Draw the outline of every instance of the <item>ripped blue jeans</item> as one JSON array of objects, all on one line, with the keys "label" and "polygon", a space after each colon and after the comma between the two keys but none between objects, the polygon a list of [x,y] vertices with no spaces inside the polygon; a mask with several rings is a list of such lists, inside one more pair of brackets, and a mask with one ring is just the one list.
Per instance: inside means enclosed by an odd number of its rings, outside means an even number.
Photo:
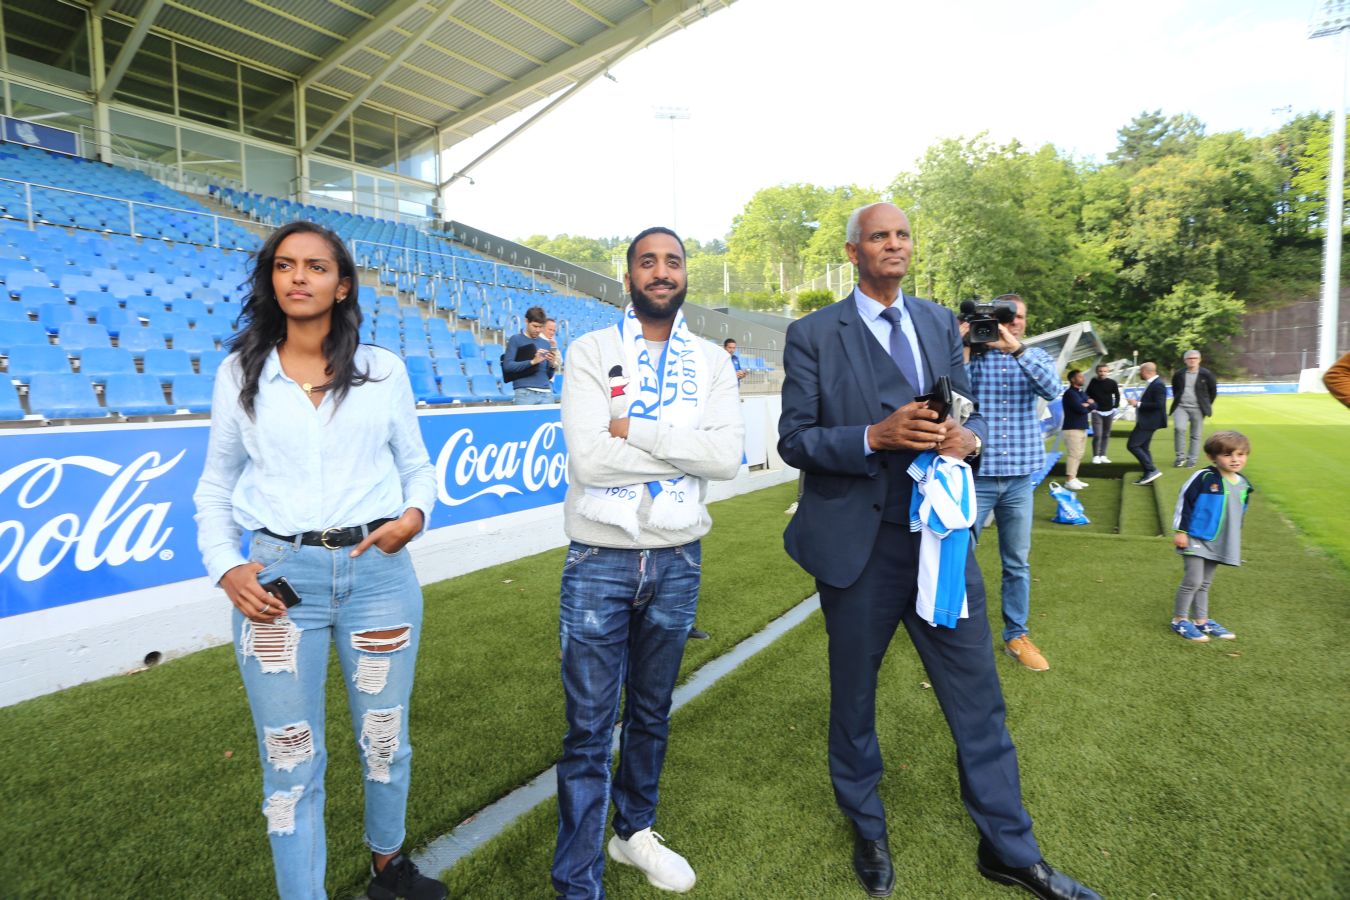
[{"label": "ripped blue jeans", "polygon": [[[694,622],[701,576],[701,545],[697,541],[681,546],[644,550],[601,548],[573,542],[569,548],[562,576],[560,626],[563,683],[568,727],[557,769],[559,825],[551,878],[557,894],[568,899],[603,897],[605,817],[611,798],[615,806],[614,831],[623,839],[654,824],[660,776],[666,751],[672,695],[690,629]],[[624,700],[618,767],[611,780],[613,729],[619,714],[621,692]]]},{"label": "ripped blue jeans", "polygon": [[325,897],[326,839],[324,826],[325,698],[330,642],[336,646],[365,777],[365,842],[375,853],[393,853],[403,845],[412,751],[408,738],[408,710],[422,621],[422,594],[407,549],[390,556],[373,546],[352,560],[349,547],[334,549],[289,543],[258,532],[252,539],[249,558],[266,566],[257,576],[260,583],[284,576],[303,601],[271,625],[260,625],[233,611],[236,655],[253,716],[263,773],[263,804],[279,896],[285,900]]}]

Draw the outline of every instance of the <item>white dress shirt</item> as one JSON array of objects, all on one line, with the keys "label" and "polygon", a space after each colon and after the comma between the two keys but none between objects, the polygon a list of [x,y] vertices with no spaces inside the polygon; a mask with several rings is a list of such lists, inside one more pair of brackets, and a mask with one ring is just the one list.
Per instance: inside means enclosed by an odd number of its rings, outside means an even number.
[{"label": "white dress shirt", "polygon": [[243,376],[235,353],[220,365],[215,381],[209,442],[204,470],[194,496],[199,547],[209,576],[215,583],[232,567],[248,562],[240,550],[241,529],[265,529],[283,535],[362,525],[381,518],[396,518],[411,506],[422,510],[425,530],[437,495],[434,470],[421,436],[406,367],[397,355],[372,345],[359,345],[355,357],[356,368],[376,379],[350,389],[340,405],[327,391],[317,409],[298,383],[284,373],[275,348],[267,357],[259,377],[254,419],[250,419],[238,401]]}]

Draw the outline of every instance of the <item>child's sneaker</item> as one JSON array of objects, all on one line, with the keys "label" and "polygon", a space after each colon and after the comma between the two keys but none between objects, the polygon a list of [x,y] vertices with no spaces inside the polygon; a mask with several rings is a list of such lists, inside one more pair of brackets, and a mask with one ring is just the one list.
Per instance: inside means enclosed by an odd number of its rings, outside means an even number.
[{"label": "child's sneaker", "polygon": [[1199,625],[1198,628],[1201,632],[1211,637],[1226,640],[1232,640],[1236,638],[1235,634],[1224,627],[1215,620],[1210,619],[1204,623]]},{"label": "child's sneaker", "polygon": [[1208,642],[1211,638],[1202,632],[1195,624],[1188,620],[1182,620],[1171,624],[1171,629],[1178,634],[1189,641],[1198,642]]}]

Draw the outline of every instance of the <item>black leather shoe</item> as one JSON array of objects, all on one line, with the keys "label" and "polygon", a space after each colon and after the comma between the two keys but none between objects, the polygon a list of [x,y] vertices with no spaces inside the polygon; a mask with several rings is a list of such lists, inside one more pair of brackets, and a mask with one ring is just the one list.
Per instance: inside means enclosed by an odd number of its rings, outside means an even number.
[{"label": "black leather shoe", "polygon": [[1029,867],[1012,867],[1001,862],[986,843],[981,839],[977,856],[977,868],[984,877],[999,883],[1021,887],[1043,900],[1101,900],[1100,895],[1064,873],[1057,871],[1042,859]]},{"label": "black leather shoe", "polygon": [[870,897],[890,897],[896,880],[886,837],[875,840],[867,840],[855,835],[855,847],[853,857],[853,864],[857,878]]}]

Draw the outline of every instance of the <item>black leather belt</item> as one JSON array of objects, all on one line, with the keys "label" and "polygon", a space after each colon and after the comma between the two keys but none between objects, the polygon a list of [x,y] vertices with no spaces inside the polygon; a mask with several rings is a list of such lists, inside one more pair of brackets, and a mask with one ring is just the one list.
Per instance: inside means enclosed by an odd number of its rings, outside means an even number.
[{"label": "black leather belt", "polygon": [[392,518],[383,518],[371,522],[365,526],[355,526],[343,528],[332,528],[321,531],[312,531],[299,535],[283,536],[264,528],[259,529],[264,533],[285,542],[292,543],[298,538],[303,545],[318,546],[334,549],[358,544],[364,539],[365,535],[390,522],[396,520]]}]

